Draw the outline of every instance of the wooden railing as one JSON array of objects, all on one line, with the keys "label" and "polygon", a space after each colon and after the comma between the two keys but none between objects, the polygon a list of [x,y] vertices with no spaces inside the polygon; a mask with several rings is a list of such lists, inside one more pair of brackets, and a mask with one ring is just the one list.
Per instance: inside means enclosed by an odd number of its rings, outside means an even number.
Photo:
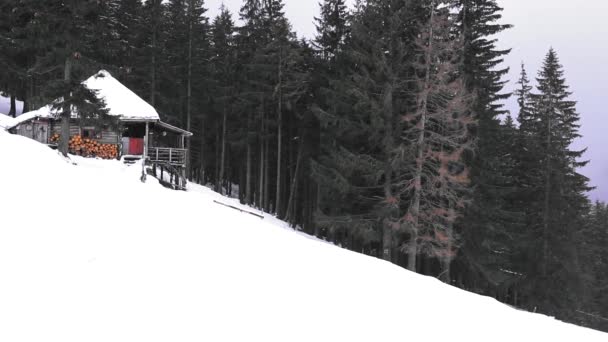
[{"label": "wooden railing", "polygon": [[148,158],[150,162],[157,163],[163,163],[173,165],[182,165],[182,166],[186,164],[187,153],[187,149],[171,148],[150,147],[148,151]]}]

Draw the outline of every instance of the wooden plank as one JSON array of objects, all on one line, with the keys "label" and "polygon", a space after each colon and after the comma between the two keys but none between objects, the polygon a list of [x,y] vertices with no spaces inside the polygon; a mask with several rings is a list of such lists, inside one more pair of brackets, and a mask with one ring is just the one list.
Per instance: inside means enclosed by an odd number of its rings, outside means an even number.
[{"label": "wooden plank", "polygon": [[255,216],[259,218],[264,219],[264,216],[260,215],[256,213],[239,208],[234,206],[230,205],[214,200],[214,203],[230,208],[241,212],[242,213],[247,213],[251,215]]}]

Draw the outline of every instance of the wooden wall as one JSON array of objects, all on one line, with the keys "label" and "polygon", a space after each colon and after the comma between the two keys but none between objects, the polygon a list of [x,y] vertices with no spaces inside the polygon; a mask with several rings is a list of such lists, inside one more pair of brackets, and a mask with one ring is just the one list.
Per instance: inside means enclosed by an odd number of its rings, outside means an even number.
[{"label": "wooden wall", "polygon": [[19,125],[11,130],[14,133],[37,141],[41,143],[48,144],[50,136],[49,132],[50,130],[50,124],[48,120],[45,119],[37,120],[32,120]]},{"label": "wooden wall", "polygon": [[[94,139],[97,141],[104,144],[120,144],[121,140],[121,136],[120,132],[116,129],[112,129],[108,127],[101,130],[101,139]],[[70,136],[82,135],[81,128],[77,120],[71,120],[70,125]],[[53,134],[60,134],[61,128],[61,121],[54,121],[52,124],[52,130]],[[90,128],[95,128],[91,127],[84,126],[83,129]]]}]

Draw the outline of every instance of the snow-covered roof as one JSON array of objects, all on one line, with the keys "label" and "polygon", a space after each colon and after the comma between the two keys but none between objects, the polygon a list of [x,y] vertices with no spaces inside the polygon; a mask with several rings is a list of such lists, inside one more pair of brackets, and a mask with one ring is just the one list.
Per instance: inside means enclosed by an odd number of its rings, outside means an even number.
[{"label": "snow-covered roof", "polygon": [[[104,100],[108,110],[108,114],[114,116],[119,116],[121,120],[142,121],[160,121],[159,115],[154,108],[117,80],[107,71],[102,70],[83,82],[88,88],[97,92],[97,97]],[[24,122],[37,118],[57,118],[59,115],[58,110],[53,110],[51,104],[33,111],[25,113],[17,117],[15,122],[8,129],[16,126]],[[74,111],[71,116],[75,117],[77,115]]]},{"label": "snow-covered roof", "polygon": [[13,119],[12,120],[12,125],[11,125],[5,129],[9,129],[31,120],[39,118],[56,118],[58,115],[57,111],[53,111],[51,104],[39,109],[22,114]]},{"label": "snow-covered roof", "polygon": [[15,119],[5,114],[1,113],[0,114],[0,129],[7,130],[15,126]]},{"label": "snow-covered roof", "polygon": [[123,119],[128,120],[160,120],[159,114],[153,107],[117,80],[107,71],[101,70],[95,75],[83,82],[89,89],[97,91],[98,97],[104,99],[110,115],[119,116]]}]

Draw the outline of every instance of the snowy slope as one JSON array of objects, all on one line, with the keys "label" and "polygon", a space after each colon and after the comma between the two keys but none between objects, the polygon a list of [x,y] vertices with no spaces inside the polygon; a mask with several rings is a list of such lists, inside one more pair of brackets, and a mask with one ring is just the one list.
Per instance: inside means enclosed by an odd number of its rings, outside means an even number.
[{"label": "snowy slope", "polygon": [[488,298],[468,293],[445,285],[434,279],[414,274],[380,260],[349,252],[292,231],[282,223],[267,216],[264,220],[212,203],[217,200],[235,203],[201,187],[192,185],[189,192],[170,191],[151,181],[145,184],[138,181],[139,166],[128,167],[116,161],[64,159],[55,152],[33,141],[0,131],[0,286],[0,341],[109,341],[113,342],[194,341],[486,341],[608,341],[608,335],[556,321],[549,317],[517,311]]}]

